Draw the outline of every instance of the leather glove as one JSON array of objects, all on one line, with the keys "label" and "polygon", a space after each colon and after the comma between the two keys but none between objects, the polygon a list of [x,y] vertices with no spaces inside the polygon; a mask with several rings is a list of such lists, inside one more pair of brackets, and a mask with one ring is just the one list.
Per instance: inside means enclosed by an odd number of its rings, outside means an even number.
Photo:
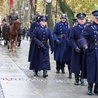
[{"label": "leather glove", "polygon": [[82,52],[81,51],[78,47],[74,49],[76,50],[75,51],[78,53]]},{"label": "leather glove", "polygon": [[86,50],[89,48],[87,47],[89,46],[85,45],[82,47]]},{"label": "leather glove", "polygon": [[42,43],[40,47],[43,48],[44,48],[44,45]]},{"label": "leather glove", "polygon": [[52,55],[54,51],[51,51],[51,53]]},{"label": "leather glove", "polygon": [[45,51],[46,49],[46,48],[42,43],[40,47],[44,49]]},{"label": "leather glove", "polygon": [[59,46],[60,42],[57,38],[56,42]]}]

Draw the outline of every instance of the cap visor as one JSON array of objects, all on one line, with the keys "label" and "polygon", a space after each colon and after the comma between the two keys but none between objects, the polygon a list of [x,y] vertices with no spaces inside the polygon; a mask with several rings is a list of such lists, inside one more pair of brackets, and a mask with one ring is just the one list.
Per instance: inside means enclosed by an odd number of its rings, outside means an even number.
[{"label": "cap visor", "polygon": [[93,16],[96,18],[98,18],[98,16]]}]

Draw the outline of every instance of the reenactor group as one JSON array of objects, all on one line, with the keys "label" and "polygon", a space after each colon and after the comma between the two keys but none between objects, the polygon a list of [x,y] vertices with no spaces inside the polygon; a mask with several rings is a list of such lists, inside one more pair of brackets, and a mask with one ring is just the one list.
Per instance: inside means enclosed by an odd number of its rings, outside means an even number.
[{"label": "reenactor group", "polygon": [[92,23],[91,20],[86,21],[86,14],[84,13],[79,13],[76,15],[76,19],[73,19],[73,24],[69,29],[68,18],[66,14],[62,14],[60,18],[60,22],[59,22],[55,24],[53,32],[47,27],[47,20],[48,20],[47,16],[42,15],[39,13],[37,14],[36,19],[36,20],[31,23],[30,33],[31,41],[30,45],[29,56],[28,60],[30,63],[30,70],[34,70],[35,76],[38,76],[38,71],[44,70],[43,71],[43,78],[45,78],[48,76],[47,71],[51,69],[50,64],[49,49],[49,47],[52,55],[54,51],[54,59],[56,62],[56,73],[58,74],[61,72],[63,75],[65,72],[65,65],[68,65],[69,74],[69,78],[72,78],[72,74],[73,72],[75,76],[75,80],[74,84],[76,85],[80,85],[78,84],[84,85],[84,80],[86,77],[88,84],[88,89],[87,93],[88,95],[92,95],[93,89],[94,86],[94,93],[98,95],[98,10],[96,10],[92,12],[93,18]]}]

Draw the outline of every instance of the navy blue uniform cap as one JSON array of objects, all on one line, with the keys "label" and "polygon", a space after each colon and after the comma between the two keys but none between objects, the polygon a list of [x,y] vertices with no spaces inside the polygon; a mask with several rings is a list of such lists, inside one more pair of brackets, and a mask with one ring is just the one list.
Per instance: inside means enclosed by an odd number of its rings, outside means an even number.
[{"label": "navy blue uniform cap", "polygon": [[84,19],[86,16],[86,14],[84,13],[79,13],[75,16],[79,19]]},{"label": "navy blue uniform cap", "polygon": [[96,18],[98,18],[98,10],[96,10],[92,12],[92,15]]},{"label": "navy blue uniform cap", "polygon": [[47,21],[48,20],[47,16],[41,16],[39,19],[39,21]]}]

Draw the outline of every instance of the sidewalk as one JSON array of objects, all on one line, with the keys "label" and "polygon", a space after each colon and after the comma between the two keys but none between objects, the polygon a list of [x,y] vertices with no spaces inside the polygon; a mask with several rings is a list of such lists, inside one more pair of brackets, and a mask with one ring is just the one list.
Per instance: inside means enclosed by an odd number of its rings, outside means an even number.
[{"label": "sidewalk", "polygon": [[[89,98],[90,96],[87,95],[87,81],[85,86],[80,86],[82,85],[76,86],[74,84],[74,78],[72,79],[68,79],[67,65],[66,68],[66,74],[56,74],[55,71],[55,63],[53,59],[53,57],[51,54],[51,71],[48,72],[49,77],[47,79],[43,79],[42,74],[42,72],[39,72],[39,77],[34,77],[33,73],[34,72],[29,70],[29,64],[27,60],[28,58],[29,42],[25,41],[22,41],[22,43],[21,47],[17,49],[17,51],[12,53],[8,52],[7,48],[3,46],[0,46],[0,78],[1,88],[2,86],[1,90],[0,88],[2,94],[2,88],[4,96],[5,97],[0,97],[1,98]],[[96,95],[92,95],[91,97],[94,98],[98,98],[98,96]],[[1,93],[0,95],[2,95],[3,96]]]}]

